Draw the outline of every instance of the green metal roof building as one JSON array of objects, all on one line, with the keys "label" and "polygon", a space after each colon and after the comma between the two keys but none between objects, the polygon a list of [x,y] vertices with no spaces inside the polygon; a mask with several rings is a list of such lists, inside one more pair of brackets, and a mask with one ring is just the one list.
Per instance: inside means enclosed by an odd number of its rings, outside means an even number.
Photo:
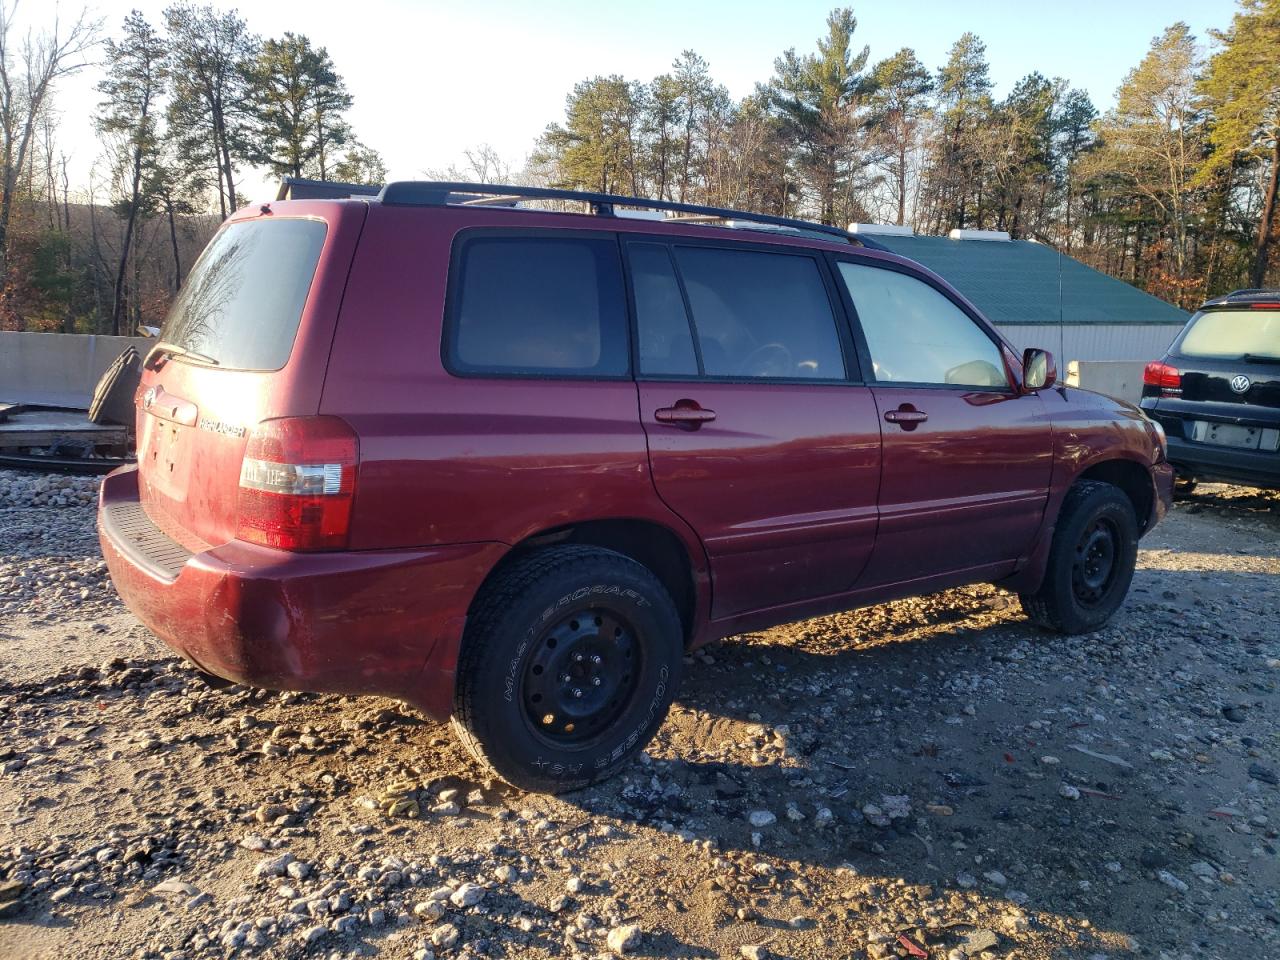
[{"label": "green metal roof building", "polygon": [[1054,351],[1063,367],[1071,360],[1147,361],[1161,356],[1190,314],[1115,278],[1102,273],[1042,243],[1009,239],[1008,234],[991,231],[953,231],[949,237],[916,236],[907,228],[854,224],[850,229],[897,254],[915,260],[940,275],[977,306],[1018,347],[1038,346]]}]

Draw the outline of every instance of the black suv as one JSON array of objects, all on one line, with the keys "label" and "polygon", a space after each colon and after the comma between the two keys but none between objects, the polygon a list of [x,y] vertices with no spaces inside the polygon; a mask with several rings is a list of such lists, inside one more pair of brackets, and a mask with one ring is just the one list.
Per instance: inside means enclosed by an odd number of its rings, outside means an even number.
[{"label": "black suv", "polygon": [[1199,480],[1216,480],[1280,489],[1280,290],[1246,289],[1207,301],[1178,335],[1164,358],[1146,365],[1141,407],[1166,430],[1169,459],[1176,469],[1181,489],[1188,490]]}]

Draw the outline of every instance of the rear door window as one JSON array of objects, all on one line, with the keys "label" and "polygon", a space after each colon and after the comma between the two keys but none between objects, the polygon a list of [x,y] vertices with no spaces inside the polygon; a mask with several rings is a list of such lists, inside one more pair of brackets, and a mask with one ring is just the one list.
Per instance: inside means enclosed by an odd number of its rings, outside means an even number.
[{"label": "rear door window", "polygon": [[446,344],[446,361],[453,372],[471,374],[597,377],[626,376],[629,371],[627,322],[617,244],[615,239],[538,237],[475,237],[462,243]]},{"label": "rear door window", "polygon": [[159,339],[187,351],[192,359],[234,369],[273,370],[283,367],[290,355],[326,235],[326,224],[318,220],[281,218],[230,223],[215,236],[196,263],[174,303],[163,326]]},{"label": "rear door window", "polygon": [[691,329],[680,286],[666,245],[652,243],[634,243],[628,245],[628,255],[637,323],[639,367],[641,374],[675,376],[698,376],[699,368]]},{"label": "rear door window", "polygon": [[714,377],[780,379],[845,379],[846,369],[832,305],[817,261],[810,256],[718,248],[677,246],[674,253],[690,308],[704,373]]}]

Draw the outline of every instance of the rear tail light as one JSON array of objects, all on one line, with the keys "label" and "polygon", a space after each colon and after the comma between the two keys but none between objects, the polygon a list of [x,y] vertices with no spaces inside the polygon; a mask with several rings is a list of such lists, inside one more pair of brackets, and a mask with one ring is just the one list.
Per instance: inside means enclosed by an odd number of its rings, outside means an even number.
[{"label": "rear tail light", "polygon": [[1181,394],[1181,375],[1179,370],[1175,367],[1160,361],[1156,361],[1147,364],[1144,370],[1143,381],[1145,385],[1157,387],[1161,390],[1161,394],[1167,396],[1177,396]]},{"label": "rear tail light", "polygon": [[335,417],[319,416],[275,419],[261,422],[251,435],[243,459],[239,485],[237,538],[290,551],[340,549],[347,545],[356,484],[359,453],[357,436],[345,422]]}]

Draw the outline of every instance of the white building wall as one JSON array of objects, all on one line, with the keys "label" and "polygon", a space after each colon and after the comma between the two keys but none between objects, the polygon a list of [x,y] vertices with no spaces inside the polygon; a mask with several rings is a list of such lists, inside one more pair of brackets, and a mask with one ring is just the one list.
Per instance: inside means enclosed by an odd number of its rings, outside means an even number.
[{"label": "white building wall", "polygon": [[1147,361],[1161,359],[1183,325],[1126,324],[1051,325],[1047,324],[996,324],[997,328],[1020,350],[1030,347],[1045,348],[1054,354],[1060,374],[1064,375],[1069,361]]}]

